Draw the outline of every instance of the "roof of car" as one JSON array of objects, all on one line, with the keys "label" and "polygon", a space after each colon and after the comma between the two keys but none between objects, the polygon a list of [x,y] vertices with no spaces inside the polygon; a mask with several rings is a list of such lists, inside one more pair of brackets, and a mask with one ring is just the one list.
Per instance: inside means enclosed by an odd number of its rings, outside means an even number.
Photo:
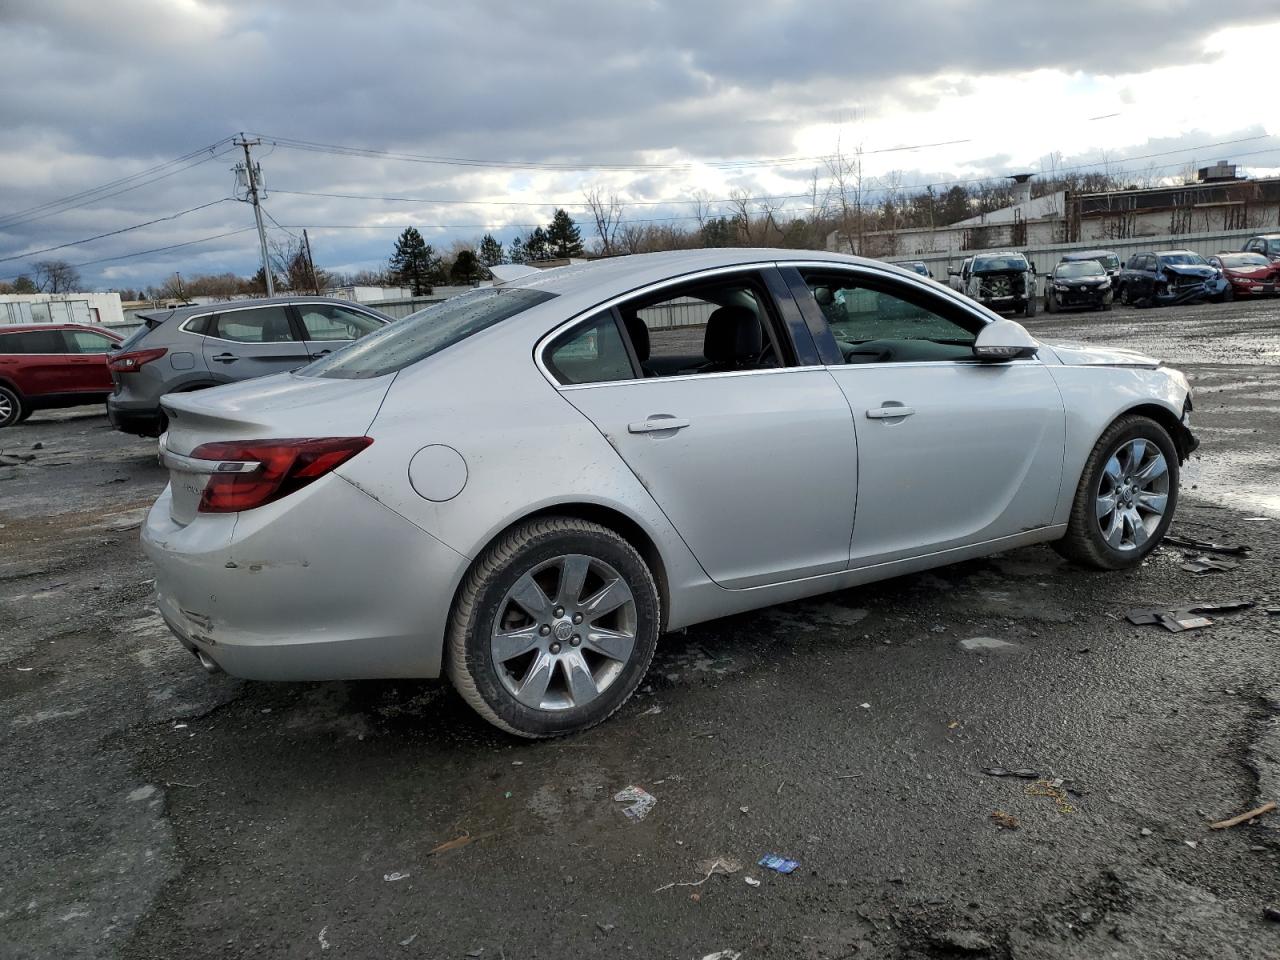
[{"label": "roof of car", "polygon": [[85,330],[103,334],[120,341],[121,335],[116,332],[98,325],[69,323],[51,323],[9,324],[0,324],[0,334],[6,333],[69,329],[78,330]]},{"label": "roof of car", "polygon": [[171,308],[161,308],[137,314],[144,319],[154,319],[165,321],[176,317],[184,319],[197,314],[216,312],[220,309],[235,309],[286,304],[299,302],[316,303],[328,303],[341,306],[356,307],[378,313],[376,309],[343,299],[323,296],[298,295],[264,298],[239,299],[216,302],[209,304],[192,304]]},{"label": "roof of car", "polygon": [[1080,259],[1084,260],[1095,259],[1098,255],[1113,256],[1117,256],[1114,251],[1102,249],[1082,251],[1074,251],[1063,254],[1062,260],[1073,260]]}]

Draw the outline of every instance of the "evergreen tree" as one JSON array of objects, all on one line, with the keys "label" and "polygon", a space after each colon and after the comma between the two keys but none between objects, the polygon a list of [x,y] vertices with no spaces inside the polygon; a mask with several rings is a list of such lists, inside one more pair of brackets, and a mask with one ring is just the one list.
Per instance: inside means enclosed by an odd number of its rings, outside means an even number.
[{"label": "evergreen tree", "polygon": [[520,236],[516,236],[510,243],[508,254],[508,259],[511,264],[522,264],[526,263],[528,258],[524,246],[524,241]]},{"label": "evergreen tree", "polygon": [[531,262],[549,259],[551,254],[546,233],[542,227],[538,227],[524,240],[524,253],[526,262]]},{"label": "evergreen tree", "polygon": [[23,274],[16,277],[12,284],[12,289],[15,294],[31,294],[37,292],[36,286],[29,276]]},{"label": "evergreen tree", "polygon": [[432,281],[439,275],[440,261],[415,227],[407,227],[396,241],[395,251],[389,262],[389,270],[395,282],[411,287],[413,296],[430,294]]},{"label": "evergreen tree", "polygon": [[561,258],[575,257],[583,255],[583,246],[579,229],[574,221],[564,209],[558,207],[546,232],[546,238],[551,254]]},{"label": "evergreen tree", "polygon": [[450,279],[456,284],[471,284],[479,281],[484,273],[481,263],[475,252],[469,249],[462,249],[458,253],[450,269]]},{"label": "evergreen tree", "polygon": [[481,241],[478,254],[480,263],[485,267],[489,267],[502,264],[506,262],[502,244],[490,234],[486,233]]}]

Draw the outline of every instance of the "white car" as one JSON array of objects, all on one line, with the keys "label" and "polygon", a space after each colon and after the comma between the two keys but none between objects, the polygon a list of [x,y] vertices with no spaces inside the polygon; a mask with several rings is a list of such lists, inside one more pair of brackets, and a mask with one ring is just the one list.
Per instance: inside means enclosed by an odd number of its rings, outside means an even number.
[{"label": "white car", "polygon": [[1016,323],[908,270],[836,254],[723,248],[625,257],[537,272],[441,302],[292,373],[163,399],[170,427],[160,446],[172,480],[148,515],[141,537],[155,567],[160,610],[173,631],[206,667],[261,680],[448,676],[479,714],[508,731],[535,738],[580,730],[610,716],[638,686],[661,634],[701,621],[1039,542],[1093,567],[1117,569],[1136,565],[1166,533],[1178,496],[1179,465],[1193,449],[1188,382],[1181,374],[1128,351],[1042,345]]}]

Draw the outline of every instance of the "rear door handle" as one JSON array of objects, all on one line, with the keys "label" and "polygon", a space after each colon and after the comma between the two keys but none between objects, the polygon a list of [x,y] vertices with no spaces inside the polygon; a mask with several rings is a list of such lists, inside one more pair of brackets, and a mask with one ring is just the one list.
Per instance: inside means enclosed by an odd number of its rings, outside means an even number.
[{"label": "rear door handle", "polygon": [[866,410],[866,417],[869,419],[881,419],[902,418],[913,415],[915,412],[914,408],[900,405],[884,405],[878,408],[871,408]]},{"label": "rear door handle", "polygon": [[675,431],[690,426],[690,420],[666,415],[654,415],[643,421],[628,423],[628,432],[633,434],[652,433],[667,431]]},{"label": "rear door handle", "polygon": [[210,358],[217,362],[228,363],[233,362],[238,359],[238,357],[229,353],[223,353]]}]

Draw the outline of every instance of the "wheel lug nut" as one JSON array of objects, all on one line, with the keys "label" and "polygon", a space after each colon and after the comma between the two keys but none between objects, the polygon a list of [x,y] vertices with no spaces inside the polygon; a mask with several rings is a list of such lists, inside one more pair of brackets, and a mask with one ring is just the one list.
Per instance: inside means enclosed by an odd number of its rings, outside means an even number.
[{"label": "wheel lug nut", "polygon": [[581,636],[574,634],[571,639],[571,645],[575,647],[579,646],[581,642]]},{"label": "wheel lug nut", "polygon": [[562,617],[564,614],[564,609],[561,607],[556,607],[554,610],[554,617]]},{"label": "wheel lug nut", "polygon": [[543,624],[539,629],[540,635],[545,636],[549,635],[551,631],[550,625]]},{"label": "wheel lug nut", "polygon": [[561,650],[561,645],[557,642],[550,645],[549,649],[552,654],[558,654]]},{"label": "wheel lug nut", "polygon": [[579,613],[573,616],[572,621],[575,625],[582,623],[583,619],[583,614]]}]

